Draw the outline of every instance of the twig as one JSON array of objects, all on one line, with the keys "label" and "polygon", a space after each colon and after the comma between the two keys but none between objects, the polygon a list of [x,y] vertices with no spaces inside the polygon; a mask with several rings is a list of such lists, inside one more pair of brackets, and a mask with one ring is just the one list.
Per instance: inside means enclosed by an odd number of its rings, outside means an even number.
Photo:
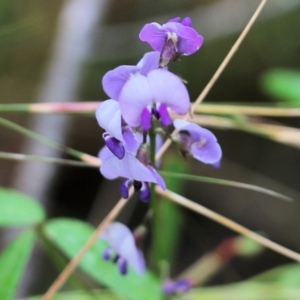
[{"label": "twig", "polygon": [[80,161],[77,161],[69,159],[65,159],[46,157],[40,156],[28,155],[16,153],[4,152],[0,152],[0,159],[5,159],[21,161],[30,161],[39,162],[59,164],[72,166],[81,167],[92,167],[94,168],[99,166],[94,164]]},{"label": "twig", "polygon": [[158,186],[156,188],[156,192],[162,196],[167,198],[172,201],[193,211],[205,216],[210,219],[215,221],[232,230],[249,238],[250,238],[264,246],[289,258],[294,260],[300,262],[300,254],[278,244],[260,235],[237,223],[207,208],[184,197],[173,192],[168,190],[164,191]]}]

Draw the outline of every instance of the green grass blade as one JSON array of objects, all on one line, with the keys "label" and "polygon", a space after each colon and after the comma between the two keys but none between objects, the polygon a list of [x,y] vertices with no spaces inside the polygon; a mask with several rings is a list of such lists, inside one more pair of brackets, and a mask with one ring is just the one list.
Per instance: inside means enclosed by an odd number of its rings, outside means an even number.
[{"label": "green grass blade", "polygon": [[186,180],[188,180],[202,182],[221,185],[228,186],[245,189],[269,195],[274,197],[277,198],[288,201],[292,201],[292,199],[291,198],[281,194],[269,189],[264,188],[259,186],[233,181],[215,178],[201,176],[193,175],[178,173],[174,173],[162,171],[158,172],[164,176],[168,177],[179,178]]}]

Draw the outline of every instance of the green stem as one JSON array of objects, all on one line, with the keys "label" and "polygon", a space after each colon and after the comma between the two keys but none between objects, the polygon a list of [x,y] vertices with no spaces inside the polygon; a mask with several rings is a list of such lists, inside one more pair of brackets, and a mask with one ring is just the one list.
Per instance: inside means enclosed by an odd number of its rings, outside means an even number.
[{"label": "green stem", "polygon": [[[152,213],[152,264],[154,272],[158,275],[160,274],[160,251],[159,228],[160,224],[159,211],[159,203],[155,193],[155,184],[151,183],[151,199],[150,201]],[[152,125],[152,127],[150,131],[149,130],[150,144],[150,159],[152,166],[155,166],[155,157],[156,139],[156,135],[155,130]]]},{"label": "green stem", "polygon": [[40,162],[45,163],[58,164],[76,167],[81,167],[98,168],[98,166],[92,165],[92,164],[74,160],[46,157],[41,156],[29,155],[21,154],[17,153],[3,152],[0,151],[0,159],[4,159],[22,161],[27,161]]},{"label": "green stem", "polygon": [[32,131],[14,123],[1,117],[0,118],[0,125],[2,125],[26,136],[39,141],[44,144],[58,150],[60,150],[72,156],[81,160],[86,154],[71,148],[67,147],[56,142],[50,139],[44,137]]}]

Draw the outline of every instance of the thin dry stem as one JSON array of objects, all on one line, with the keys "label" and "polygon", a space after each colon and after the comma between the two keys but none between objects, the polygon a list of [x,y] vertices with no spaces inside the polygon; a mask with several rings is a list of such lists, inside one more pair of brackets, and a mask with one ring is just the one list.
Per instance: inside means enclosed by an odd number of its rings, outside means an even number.
[{"label": "thin dry stem", "polygon": [[[93,235],[89,241],[85,244],[81,250],[77,255],[67,266],[60,275],[51,286],[46,293],[43,298],[43,300],[48,300],[52,298],[56,291],[60,289],[70,275],[75,269],[78,264],[85,254],[95,242],[102,231],[111,221],[113,221],[120,212],[124,206],[126,202],[121,199],[118,203],[98,227]],[[208,93],[231,59],[260,13],[267,0],[263,0],[260,4],[252,17],[240,36],[214,75],[205,88],[196,100],[191,109],[191,113],[193,113],[199,104],[205,97]],[[163,145],[160,150],[154,159],[159,160],[171,144],[170,140],[167,140]],[[133,189],[130,189],[130,198],[133,192]]]},{"label": "thin dry stem", "polygon": [[195,109],[195,113],[215,114],[219,114],[224,115],[224,114],[233,115],[239,114],[246,115],[264,116],[285,117],[295,117],[300,116],[300,107],[279,107],[257,106],[252,106],[248,105],[246,106],[242,105],[224,104],[209,104],[205,103],[205,104],[200,105]]},{"label": "thin dry stem", "polygon": [[[96,229],[94,233],[74,258],[70,262],[54,282],[43,296],[42,300],[47,300],[51,299],[54,295],[62,286],[66,281],[70,275],[76,268],[79,263],[84,256],[98,239],[101,232],[105,229],[107,225],[115,219],[124,207],[128,201],[121,198],[105,218]],[[131,197],[133,193],[133,188],[131,187],[129,191],[129,197]]]},{"label": "thin dry stem", "polygon": [[257,242],[266,247],[287,257],[299,262],[300,262],[300,254],[278,244],[260,235],[237,223],[209,209],[169,190],[163,191],[160,187],[156,186],[156,192],[162,196],[174,202],[191,210],[207,217],[240,234],[252,239]]}]

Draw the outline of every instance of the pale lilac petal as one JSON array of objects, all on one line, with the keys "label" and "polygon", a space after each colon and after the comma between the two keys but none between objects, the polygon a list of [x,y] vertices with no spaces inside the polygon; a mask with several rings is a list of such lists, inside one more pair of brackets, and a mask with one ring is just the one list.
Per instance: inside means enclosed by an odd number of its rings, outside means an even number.
[{"label": "pale lilac petal", "polygon": [[141,252],[137,249],[133,235],[129,229],[123,223],[115,222],[108,225],[101,235],[100,238],[105,240],[109,243],[111,248],[123,259],[129,263],[140,275],[145,271],[145,262]]},{"label": "pale lilac petal", "polygon": [[157,23],[149,23],[144,26],[141,31],[139,35],[139,38],[143,41],[148,42],[152,48],[156,51],[161,51],[166,41],[167,34],[166,33],[162,28],[162,26]]},{"label": "pale lilac petal", "polygon": [[222,156],[222,151],[220,145],[211,139],[203,139],[207,141],[201,142],[203,141],[192,143],[190,151],[194,158],[203,162],[203,163],[212,164],[219,162]]},{"label": "pale lilac petal", "polygon": [[192,288],[192,284],[191,280],[187,279],[181,279],[177,281],[172,281],[170,280],[164,283],[163,286],[163,293],[168,295],[171,294],[186,293]]},{"label": "pale lilac petal", "polygon": [[179,17],[175,17],[171,19],[166,23],[171,22],[179,22],[181,18]]},{"label": "pale lilac petal", "polygon": [[192,156],[196,159],[201,161],[205,163],[214,164],[220,162],[222,155],[222,151],[220,145],[219,145],[215,136],[212,132],[198,125],[184,120],[180,120],[176,119],[174,122],[174,126],[177,130],[182,131],[187,131],[189,135],[191,145],[189,151]]},{"label": "pale lilac petal", "polygon": [[118,100],[121,91],[123,86],[130,76],[131,73],[135,73],[140,69],[136,66],[124,65],[122,65],[110,71],[105,74],[102,80],[102,85],[104,90],[107,95],[113,99]]},{"label": "pale lilac petal", "polygon": [[212,166],[216,168],[220,168],[221,166],[221,158],[220,160],[214,163],[212,163]]},{"label": "pale lilac petal", "polygon": [[160,52],[156,51],[152,51],[145,54],[142,59],[141,59],[137,65],[138,68],[139,66],[139,71],[141,74],[146,76],[149,72],[153,70],[158,68],[159,66]]},{"label": "pale lilac petal", "polygon": [[186,17],[182,20],[181,24],[185,26],[192,27],[193,25],[192,26],[192,21],[190,17]]},{"label": "pale lilac petal", "polygon": [[164,104],[175,112],[179,114],[185,114],[189,111],[190,103],[189,95],[187,90],[181,79],[179,77],[168,71],[160,69],[149,72],[147,77],[149,82],[150,88],[153,94],[153,99],[159,103]]},{"label": "pale lilac petal", "polygon": [[98,156],[102,162],[109,158],[114,156],[114,154],[109,150],[107,146],[105,146],[99,151]]},{"label": "pale lilac petal", "polygon": [[160,175],[155,172],[157,171],[151,169],[140,162],[136,157],[129,153],[125,153],[124,159],[120,160],[114,156],[110,157],[103,162],[100,168],[100,171],[104,177],[111,180],[120,177],[131,179],[142,182],[152,182],[157,183],[160,185],[165,186],[164,182]]},{"label": "pale lilac petal", "polygon": [[143,274],[145,270],[145,262],[144,258],[142,254],[137,248],[135,244],[134,238],[131,232],[130,231],[130,236],[126,234],[123,238],[123,240],[118,249],[118,252],[120,255],[122,257],[136,270],[139,275]]},{"label": "pale lilac petal", "polygon": [[127,126],[123,126],[122,129],[122,134],[125,146],[125,149],[129,152],[133,154],[135,154],[139,147],[140,143],[137,139],[137,138],[131,127]]},{"label": "pale lilac petal", "polygon": [[170,22],[172,23],[167,23],[162,26],[163,29],[167,31],[167,32],[174,33],[179,37],[178,40],[177,48],[178,52],[184,55],[189,55],[194,53],[195,52],[202,46],[203,42],[203,37],[200,35],[198,33],[194,28],[175,22]]},{"label": "pale lilac petal", "polygon": [[[133,74],[129,79],[124,86],[120,95],[119,101],[122,114],[124,119],[127,124],[133,127],[138,127],[141,123],[141,116],[143,109],[152,103],[153,98],[151,89],[148,82],[147,77],[140,74]],[[156,70],[153,71],[148,74],[156,71]]]},{"label": "pale lilac petal", "polygon": [[112,136],[123,142],[123,138],[121,124],[121,112],[120,107],[118,101],[111,99],[105,101],[99,105],[96,111],[96,116],[99,126],[100,126],[105,129],[105,131],[109,133]]},{"label": "pale lilac petal", "polygon": [[164,190],[166,189],[166,185],[164,180],[157,172],[152,166],[149,166],[148,168],[152,174],[152,175],[155,179],[155,181],[151,181],[156,183]]},{"label": "pale lilac petal", "polygon": [[[173,121],[173,124],[176,129],[180,131],[181,130],[188,131],[189,133],[190,138],[195,141],[200,140],[202,132],[201,128],[202,129],[207,130],[194,123],[189,122],[184,120],[177,119]],[[216,137],[215,140],[216,142]]]}]

